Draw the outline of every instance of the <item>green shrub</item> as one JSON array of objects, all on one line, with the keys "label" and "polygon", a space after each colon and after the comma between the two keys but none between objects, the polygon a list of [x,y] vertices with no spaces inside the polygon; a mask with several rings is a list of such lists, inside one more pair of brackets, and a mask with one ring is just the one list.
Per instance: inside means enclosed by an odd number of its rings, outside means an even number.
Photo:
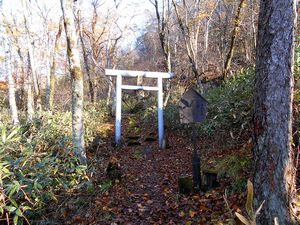
[{"label": "green shrub", "polygon": [[182,128],[184,127],[180,124],[180,120],[179,111],[178,105],[174,104],[170,104],[166,107],[165,112],[165,114],[164,114],[166,122],[170,127],[171,129],[175,129]]},{"label": "green shrub", "polygon": [[[1,126],[0,156],[0,183],[3,188],[1,191],[0,210],[0,214],[2,218],[13,218],[14,224],[20,223],[30,217],[32,217],[49,201],[56,201],[56,194],[60,189],[68,190],[77,188],[80,183],[88,179],[85,166],[80,165],[77,159],[72,152],[66,148],[62,151],[52,151],[48,149],[47,151],[40,151],[37,144],[38,140],[44,141],[43,136],[39,136],[39,131],[35,134],[31,133],[29,137],[26,136],[28,131],[23,133],[22,128],[15,128],[11,130],[7,130],[5,126]],[[30,139],[33,135],[35,138]]]},{"label": "green shrub", "polygon": [[237,139],[241,136],[242,132],[250,130],[250,123],[252,115],[253,102],[254,68],[250,68],[237,75],[231,79],[225,82],[219,87],[209,90],[205,97],[208,101],[208,112],[207,119],[201,124],[200,129],[200,133],[208,135],[213,135],[215,131],[222,132],[229,134],[233,139]]},{"label": "green shrub", "polygon": [[218,176],[221,177],[227,177],[229,178],[233,181],[231,185],[232,191],[241,191],[244,187],[247,181],[247,177],[245,176],[245,172],[250,170],[251,168],[251,163],[252,159],[253,158],[248,155],[238,156],[240,155],[227,155],[229,156],[224,156],[224,158],[217,163],[216,169],[218,172]]},{"label": "green shrub", "polygon": [[[0,121],[0,188],[0,219],[8,218],[14,221],[14,224],[21,224],[25,221],[40,218],[46,208],[45,206],[51,201],[57,201],[57,194],[63,191],[69,192],[81,188],[91,189],[91,183],[87,175],[87,167],[81,165],[75,156],[72,147],[72,124],[70,112],[55,112],[54,114],[47,112],[41,112],[38,118],[34,119],[32,123],[26,123],[19,127],[11,127],[8,120]],[[87,144],[99,130],[98,128],[106,119],[106,112],[102,104],[88,105],[84,113],[86,130],[85,136]]]}]

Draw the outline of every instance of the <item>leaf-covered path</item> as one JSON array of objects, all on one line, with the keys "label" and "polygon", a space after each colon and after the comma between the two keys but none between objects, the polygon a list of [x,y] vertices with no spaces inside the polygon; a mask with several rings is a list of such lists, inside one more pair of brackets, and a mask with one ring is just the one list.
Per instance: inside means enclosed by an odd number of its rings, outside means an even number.
[{"label": "leaf-covered path", "polygon": [[[220,187],[205,193],[195,193],[188,195],[183,195],[179,194],[178,185],[178,177],[181,175],[191,175],[191,162],[192,152],[185,135],[180,134],[179,132],[172,132],[169,137],[170,147],[165,150],[158,150],[157,141],[151,142],[140,141],[140,145],[128,146],[128,141],[125,140],[122,148],[115,148],[108,142],[102,144],[88,153],[90,161],[97,165],[97,171],[92,175],[92,179],[95,185],[91,192],[83,193],[69,194],[69,197],[65,199],[62,206],[54,216],[59,221],[63,221],[64,224],[225,224],[231,216],[230,212],[224,200],[223,196],[225,192],[225,183],[222,181]],[[122,175],[121,180],[112,185],[107,179],[105,169],[111,159],[117,160],[120,166]],[[229,207],[234,211],[242,207],[244,200],[244,194],[232,194],[228,199]],[[209,161],[211,155],[205,154],[205,161]],[[144,139],[145,135],[141,135],[140,139]]]}]

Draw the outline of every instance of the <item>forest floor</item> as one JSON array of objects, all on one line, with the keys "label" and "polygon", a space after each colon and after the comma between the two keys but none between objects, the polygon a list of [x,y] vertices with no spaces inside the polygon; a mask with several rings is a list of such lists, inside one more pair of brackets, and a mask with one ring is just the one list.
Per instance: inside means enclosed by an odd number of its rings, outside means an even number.
[{"label": "forest floor", "polygon": [[[236,192],[229,191],[225,200],[225,191],[230,185],[230,179],[224,178],[219,180],[220,186],[205,192],[195,192],[187,195],[179,194],[178,177],[184,175],[192,175],[192,145],[189,137],[180,130],[166,130],[170,146],[164,150],[159,150],[157,141],[145,141],[146,137],[155,133],[154,125],[145,128],[139,138],[139,144],[130,146],[131,141],[124,138],[122,148],[115,148],[112,143],[114,128],[113,122],[103,125],[103,129],[108,133],[107,138],[98,145],[94,145],[88,149],[88,159],[95,169],[91,175],[91,179],[95,185],[90,191],[71,193],[61,193],[59,206],[55,205],[50,206],[48,217],[53,219],[53,223],[66,224],[132,224],[136,225],[147,224],[229,224],[234,217],[234,212],[242,210],[242,215],[246,196],[245,192]],[[198,143],[201,149],[202,162],[208,167],[214,167],[215,163],[226,155],[235,154],[245,154],[245,149],[220,150],[217,146],[223,143],[210,143],[202,139],[202,143]],[[108,164],[111,160],[119,164],[122,175],[121,179],[114,182],[107,179],[106,169]],[[128,120],[124,120],[123,125],[124,137],[128,136]],[[215,145],[216,150],[207,152],[203,148],[203,146]]]}]

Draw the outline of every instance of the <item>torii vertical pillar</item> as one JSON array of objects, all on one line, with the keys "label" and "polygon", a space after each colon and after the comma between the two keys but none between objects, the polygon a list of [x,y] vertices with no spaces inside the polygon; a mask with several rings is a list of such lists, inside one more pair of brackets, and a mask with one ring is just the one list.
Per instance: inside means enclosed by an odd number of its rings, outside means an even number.
[{"label": "torii vertical pillar", "polygon": [[115,143],[118,145],[120,145],[121,139],[121,115],[122,97],[122,88],[121,90],[122,82],[122,76],[117,76],[116,83],[116,109],[115,126]]},{"label": "torii vertical pillar", "polygon": [[164,138],[164,127],[163,110],[163,84],[162,79],[160,76],[157,80],[158,94],[158,123],[159,141],[159,146],[160,148],[164,148],[166,146],[163,146]]}]

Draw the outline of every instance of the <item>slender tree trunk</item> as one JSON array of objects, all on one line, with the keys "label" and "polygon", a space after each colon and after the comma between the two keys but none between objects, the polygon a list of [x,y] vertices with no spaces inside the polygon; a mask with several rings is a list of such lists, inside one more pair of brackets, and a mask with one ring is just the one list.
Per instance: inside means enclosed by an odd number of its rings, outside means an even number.
[{"label": "slender tree trunk", "polygon": [[45,101],[47,110],[50,110],[50,101],[51,85],[51,66],[50,69],[49,73],[46,74],[46,82],[45,97]]},{"label": "slender tree trunk", "polygon": [[[49,101],[50,103],[51,84],[51,52],[53,52],[49,49],[47,49],[45,54],[46,56],[46,69],[47,67],[46,74],[46,84],[45,97],[45,101],[47,110],[50,110],[50,106]],[[47,38],[47,45],[50,46],[50,37],[48,25],[48,21],[45,17],[44,19],[45,33],[45,38]]]},{"label": "slender tree trunk", "polygon": [[72,79],[72,118],[73,138],[73,142],[75,153],[79,159],[82,164],[86,164],[87,161],[86,156],[84,142],[84,135],[83,112],[83,74],[80,63],[80,57],[77,44],[78,36],[77,38],[76,30],[72,8],[73,8],[73,0],[61,0],[61,6],[63,14],[65,30],[66,34],[68,52],[67,50],[70,66],[70,71]]},{"label": "slender tree trunk", "polygon": [[25,75],[25,68],[23,60],[22,62],[23,58],[20,58],[18,62],[19,62],[19,66],[21,70],[20,72],[19,70],[20,78],[20,84],[19,82],[20,88],[20,92],[19,97],[17,101],[20,109],[22,112],[26,108],[24,103],[26,102],[25,87],[26,80]]},{"label": "slender tree trunk", "polygon": [[[7,52],[6,53],[7,58],[5,59],[5,63],[6,69],[8,72],[7,78],[8,82],[8,96],[10,109],[12,122],[14,125],[18,125],[19,124],[18,111],[16,101],[15,88],[15,84],[13,76],[12,61],[11,53],[12,51],[11,46],[9,43],[9,48]],[[11,33],[12,30],[4,15],[3,16],[3,22],[6,29],[6,33],[11,36],[11,42],[14,46],[15,48],[16,44],[13,40],[15,39],[15,38],[12,32]],[[8,61],[8,55],[10,56]]]},{"label": "slender tree trunk", "polygon": [[292,112],[293,90],[294,39],[296,16],[296,0],[270,0],[260,2],[259,25],[258,30],[256,72],[254,104],[254,163],[255,169],[254,178],[255,204],[257,208],[264,200],[265,202],[257,222],[258,225],[272,225],[276,217],[280,225],[285,225],[292,224],[292,220],[290,212],[291,201],[295,190],[295,170],[293,161],[294,155],[291,147],[292,137]]},{"label": "slender tree trunk", "polygon": [[23,104],[25,101],[25,92],[24,88],[25,84],[25,72],[24,59],[22,55],[21,48],[18,40],[18,36],[16,34],[13,30],[11,25],[7,20],[3,14],[3,22],[5,26],[7,34],[11,37],[11,42],[17,53],[19,57],[18,63],[21,70],[19,73],[20,81],[20,93],[19,100],[20,104],[19,104],[21,109],[24,109],[24,105]]},{"label": "slender tree trunk", "polygon": [[108,85],[108,92],[106,102],[106,106],[109,107],[111,100],[110,100],[112,95],[112,91],[113,87],[112,80],[111,76],[109,76]]},{"label": "slender tree trunk", "polygon": [[[155,8],[159,36],[161,48],[164,56],[164,60],[165,68],[167,72],[171,73],[172,69],[171,56],[170,39],[169,41],[170,32],[168,24],[168,22],[170,15],[170,0],[167,1],[167,5],[165,5],[165,0],[162,1],[162,7],[163,9],[161,15],[159,10],[158,1],[154,0],[153,4]],[[171,93],[171,81],[168,80],[167,83],[166,87],[167,91],[166,96],[164,100],[163,106],[166,107],[168,103]]]},{"label": "slender tree trunk", "polygon": [[[169,36],[168,38],[169,32],[169,28],[166,21],[169,18],[166,18],[166,11],[165,0],[162,1],[162,6],[163,10],[161,14],[160,13],[159,9],[158,2],[157,0],[154,0],[153,4],[155,8],[157,22],[159,38],[161,47],[164,57],[164,64],[167,71],[170,72],[171,70],[171,63],[170,65],[168,59],[170,55],[169,41],[168,42]],[[167,7],[169,8],[169,0],[167,3]]]},{"label": "slender tree trunk", "polygon": [[[34,95],[32,89],[32,75],[31,68],[28,62],[27,75],[27,81],[26,85],[27,93],[27,120],[30,124],[32,122],[34,115]],[[28,61],[30,60],[29,53],[29,52],[27,53]]]},{"label": "slender tree trunk", "polygon": [[[187,21],[184,22],[183,18],[186,16],[181,16],[178,9],[178,6],[175,0],[172,0],[172,2],[179,25],[184,41],[185,45],[185,48],[187,52],[188,59],[190,63],[192,71],[194,75],[194,79],[196,83],[197,88],[202,92],[203,92],[203,86],[201,80],[200,74],[198,70],[197,55],[197,39],[199,32],[198,28],[194,35],[196,37],[195,40],[191,40],[192,36],[189,31],[189,29],[187,26]],[[188,11],[184,1],[184,7],[186,12]],[[200,22],[198,27],[199,28],[200,24]]]},{"label": "slender tree trunk", "polygon": [[236,40],[238,33],[239,28],[241,23],[241,16],[242,16],[241,12],[244,5],[245,0],[241,0],[238,6],[237,13],[234,22],[234,27],[232,35],[231,40],[229,51],[225,62],[223,74],[223,79],[227,79],[228,78],[228,74],[231,64],[233,56],[235,45]]},{"label": "slender tree trunk", "polygon": [[217,0],[216,4],[215,2],[215,5],[208,18],[205,25],[204,43],[204,53],[206,54],[208,49],[209,35],[210,23],[212,19],[213,14],[215,10],[218,6],[220,0]]},{"label": "slender tree trunk", "polygon": [[32,82],[30,81],[28,81],[26,89],[27,89],[27,121],[31,123],[33,119],[34,115],[34,97],[32,89]]},{"label": "slender tree trunk", "polygon": [[[93,87],[94,93],[94,102],[98,101],[97,100],[98,94],[99,93],[98,90],[99,80],[98,82],[96,75],[94,79],[93,85],[94,89]],[[96,73],[94,72],[93,72],[94,75]],[[94,70],[95,71],[95,67]]]},{"label": "slender tree trunk", "polygon": [[20,90],[20,97],[19,97],[21,105],[20,103],[20,106],[21,110],[23,110],[25,109],[25,105],[24,105],[26,97],[25,92],[26,81],[25,70],[24,59],[21,52],[21,50],[19,44],[17,50],[19,57],[19,66],[21,69],[20,74],[21,76],[21,80],[20,85],[21,85]]},{"label": "slender tree trunk", "polygon": [[80,28],[79,35],[81,44],[83,53],[84,64],[88,79],[89,89],[89,94],[91,102],[93,103],[95,99],[94,98],[94,92],[93,85],[91,77],[91,73],[89,64],[88,60],[88,56],[86,50],[83,38],[81,29]]},{"label": "slender tree trunk", "polygon": [[11,61],[10,63],[6,62],[7,63],[8,75],[8,93],[9,103],[11,115],[12,121],[14,125],[18,125],[19,123],[18,112],[16,103],[15,90],[15,84],[14,79],[12,74],[12,70]]},{"label": "slender tree trunk", "polygon": [[[256,29],[255,16],[254,14],[256,1],[254,0],[250,0],[251,16],[251,26],[252,42],[252,49],[256,49],[256,38],[257,34]],[[252,57],[253,59],[253,56]]]},{"label": "slender tree trunk", "polygon": [[[40,92],[39,86],[38,84],[36,70],[35,63],[33,55],[33,49],[32,44],[29,43],[28,47],[28,51],[29,57],[28,59],[30,67],[32,83],[33,83],[34,93],[36,97],[36,108],[38,111],[42,110],[42,104]],[[34,100],[34,96],[33,94],[33,98]]]},{"label": "slender tree trunk", "polygon": [[49,95],[47,104],[50,111],[53,111],[54,97],[55,92],[56,74],[56,56],[59,51],[59,45],[60,47],[59,41],[61,36],[62,30],[62,17],[59,22],[59,26],[58,31],[55,38],[54,48],[53,53],[52,64],[50,70],[50,80]]},{"label": "slender tree trunk", "polygon": [[[169,101],[171,95],[172,87],[172,82],[171,80],[167,80],[166,83],[166,90],[167,92],[163,103],[163,107],[166,107]],[[171,59],[170,42],[168,39],[167,44],[168,53],[167,58],[167,70],[170,74],[172,71],[172,64]]]},{"label": "slender tree trunk", "polygon": [[79,9],[77,13],[78,16],[77,21],[79,33],[79,37],[82,49],[83,55],[84,65],[88,79],[89,89],[89,93],[90,101],[93,103],[95,99],[94,98],[94,90],[91,76],[91,72],[88,59],[88,55],[86,51],[85,43],[84,42],[82,29],[81,20],[81,12]]},{"label": "slender tree trunk", "polygon": [[27,13],[29,9],[27,0],[22,0],[22,4],[24,9],[23,11],[24,25],[26,34],[26,38],[29,55],[31,71],[32,75],[34,90],[36,96],[37,104],[37,110],[42,110],[42,103],[40,91],[36,70],[36,64],[34,56],[34,42],[35,41],[31,40],[30,34],[30,30],[28,20],[28,18],[31,18],[31,13]]},{"label": "slender tree trunk", "polygon": [[[113,77],[109,76],[108,81],[108,93],[106,103],[106,105],[111,107],[110,110],[109,110],[112,116],[115,114],[116,100],[116,94],[112,78]],[[106,47],[106,52],[107,68],[111,69],[111,62],[110,53],[109,55],[111,41],[109,36],[109,40]]]}]

